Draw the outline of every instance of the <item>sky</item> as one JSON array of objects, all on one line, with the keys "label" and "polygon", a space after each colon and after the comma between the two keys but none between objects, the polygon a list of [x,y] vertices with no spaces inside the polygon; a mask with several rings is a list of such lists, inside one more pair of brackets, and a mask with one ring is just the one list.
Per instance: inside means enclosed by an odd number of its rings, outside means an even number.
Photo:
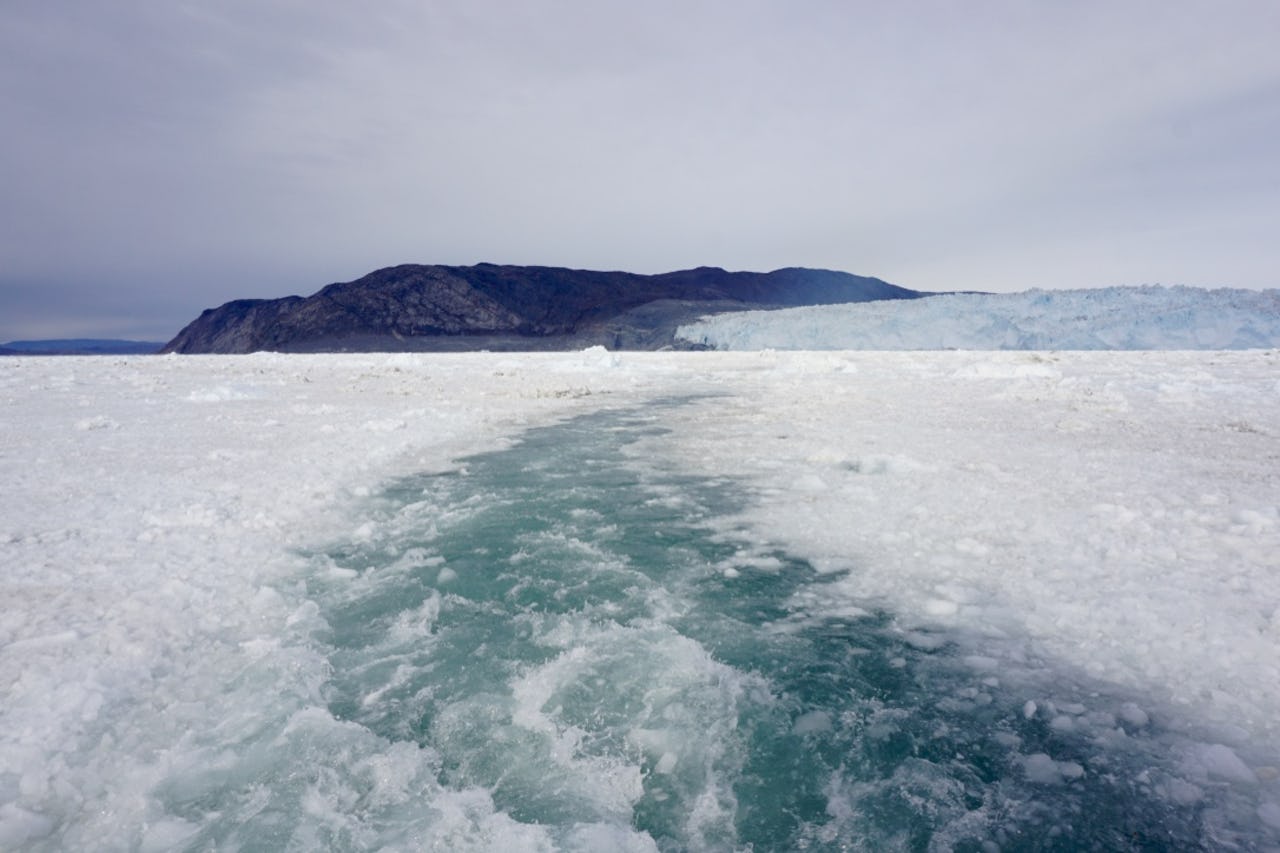
[{"label": "sky", "polygon": [[1010,291],[1151,283],[1280,288],[1280,4],[1270,0],[966,0],[911,0],[907,2],[715,0],[484,2],[480,0],[173,0],[7,0],[0,10],[0,340],[87,336],[167,340],[202,310],[233,299],[303,294],[397,263],[534,264],[653,273],[704,265],[756,270],[801,266],[840,269],[923,290]]}]

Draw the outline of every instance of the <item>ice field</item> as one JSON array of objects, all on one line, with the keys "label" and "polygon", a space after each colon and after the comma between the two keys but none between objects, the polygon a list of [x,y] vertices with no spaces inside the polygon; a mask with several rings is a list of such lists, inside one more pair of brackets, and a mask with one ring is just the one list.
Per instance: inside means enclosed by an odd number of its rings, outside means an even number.
[{"label": "ice field", "polygon": [[1275,350],[1104,352],[778,352],[617,353],[19,358],[0,359],[0,849],[34,850],[827,850],[1280,849],[1280,353]]}]

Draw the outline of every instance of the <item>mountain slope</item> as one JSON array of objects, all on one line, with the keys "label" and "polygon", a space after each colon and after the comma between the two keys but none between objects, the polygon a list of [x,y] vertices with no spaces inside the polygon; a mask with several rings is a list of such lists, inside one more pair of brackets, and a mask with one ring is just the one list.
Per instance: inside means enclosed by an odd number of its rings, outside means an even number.
[{"label": "mountain slope", "polygon": [[293,296],[272,300],[238,300],[204,312],[163,348],[166,353],[242,353],[263,350],[296,352],[473,349],[565,349],[598,343],[618,348],[655,349],[672,344],[676,326],[709,313],[748,308],[784,307],[917,297],[923,295],[876,279],[832,271],[789,268],[768,273],[734,272],[708,267],[654,275],[542,267],[483,264],[468,267],[404,265],[377,270],[355,281],[328,285],[310,297]]}]

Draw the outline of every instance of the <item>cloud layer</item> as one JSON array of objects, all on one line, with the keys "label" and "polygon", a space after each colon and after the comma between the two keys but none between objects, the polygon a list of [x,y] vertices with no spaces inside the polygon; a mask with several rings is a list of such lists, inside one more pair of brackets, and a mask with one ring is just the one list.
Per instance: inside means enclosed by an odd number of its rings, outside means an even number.
[{"label": "cloud layer", "polygon": [[1014,289],[1155,282],[1274,288],[1280,260],[1273,233],[1280,210],[1280,58],[1274,48],[1280,7],[1272,2],[976,3],[570,2],[520,3],[299,1],[122,3],[11,4],[0,12],[1,215],[0,338],[97,332],[165,337],[202,308],[233,298],[303,292],[397,262],[536,263],[654,272],[702,264],[757,269],[802,265],[839,268],[922,289]]}]

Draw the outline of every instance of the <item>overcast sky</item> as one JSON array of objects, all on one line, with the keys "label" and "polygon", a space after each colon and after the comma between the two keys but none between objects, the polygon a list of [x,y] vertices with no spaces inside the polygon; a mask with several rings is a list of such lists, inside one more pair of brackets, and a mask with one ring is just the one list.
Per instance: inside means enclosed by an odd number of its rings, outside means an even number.
[{"label": "overcast sky", "polygon": [[918,2],[732,1],[236,0],[5,0],[0,18],[0,339],[93,336],[166,340],[204,309],[235,298],[304,294],[394,263],[519,263],[654,272],[704,265],[760,270],[796,265],[847,270],[923,290],[1013,290],[1153,283],[1259,288],[1280,286],[1280,6],[1275,0],[922,0]]}]

